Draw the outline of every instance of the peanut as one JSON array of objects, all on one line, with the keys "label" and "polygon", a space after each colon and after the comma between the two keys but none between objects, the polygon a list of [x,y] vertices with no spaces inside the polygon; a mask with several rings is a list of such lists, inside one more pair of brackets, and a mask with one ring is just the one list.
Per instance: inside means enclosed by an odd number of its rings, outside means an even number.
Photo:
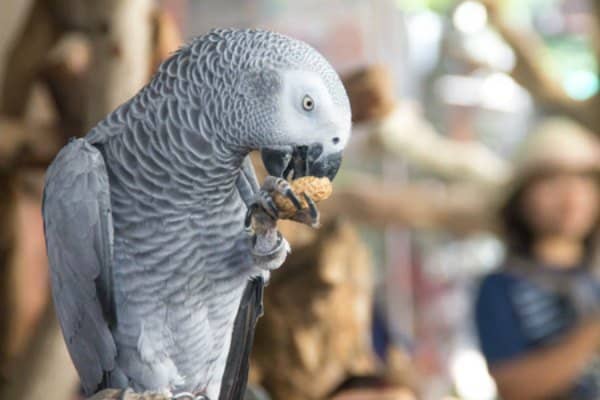
[{"label": "peanut", "polygon": [[[303,195],[304,194],[308,195],[315,203],[326,199],[330,197],[332,193],[332,185],[330,180],[326,177],[321,178],[312,176],[307,176],[296,179],[291,182],[291,188],[298,198],[303,208],[307,208],[308,205]],[[276,193],[273,198],[280,211],[280,218],[288,218],[293,216],[297,211],[293,203],[282,194]]]}]

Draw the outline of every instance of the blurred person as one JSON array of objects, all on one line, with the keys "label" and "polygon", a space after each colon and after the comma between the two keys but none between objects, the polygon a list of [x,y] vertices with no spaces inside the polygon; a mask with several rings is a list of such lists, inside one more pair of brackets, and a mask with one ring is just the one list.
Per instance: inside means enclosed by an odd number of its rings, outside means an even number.
[{"label": "blurred person", "polygon": [[550,119],[544,123],[527,139],[517,160],[517,170],[511,188],[500,212],[508,253],[502,269],[483,278],[475,305],[475,317],[482,350],[502,399],[600,399],[600,275],[595,243],[599,232],[600,198],[600,145],[595,137],[573,123],[560,119]]}]

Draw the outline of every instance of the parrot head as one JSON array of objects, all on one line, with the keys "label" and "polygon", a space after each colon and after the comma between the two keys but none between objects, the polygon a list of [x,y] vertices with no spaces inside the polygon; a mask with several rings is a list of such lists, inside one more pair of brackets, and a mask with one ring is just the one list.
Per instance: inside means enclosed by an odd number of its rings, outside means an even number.
[{"label": "parrot head", "polygon": [[[270,144],[261,148],[261,153],[264,165],[271,175],[292,178],[307,176],[327,177],[332,181],[341,165],[343,150],[349,140],[351,125],[351,118],[349,106],[344,100],[346,95],[341,82],[333,82],[340,86],[333,91],[328,87],[326,79],[315,72],[302,70],[279,72],[280,88],[276,105],[278,119],[275,120],[279,145]],[[340,99],[340,92],[344,97]]]},{"label": "parrot head", "polygon": [[244,130],[251,140],[248,148],[260,151],[267,171],[274,176],[289,178],[312,176],[334,178],[341,164],[343,150],[349,139],[351,128],[351,114],[349,100],[339,76],[321,54],[304,42],[273,32],[254,30],[242,32],[246,37],[244,44],[247,51],[244,59],[249,61],[239,64],[244,68],[239,92],[242,100],[240,106]]}]

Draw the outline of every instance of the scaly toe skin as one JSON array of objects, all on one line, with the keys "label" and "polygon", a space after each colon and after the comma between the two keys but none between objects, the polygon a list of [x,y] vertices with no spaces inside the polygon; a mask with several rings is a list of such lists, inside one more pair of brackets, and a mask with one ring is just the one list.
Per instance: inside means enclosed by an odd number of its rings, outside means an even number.
[{"label": "scaly toe skin", "polygon": [[269,232],[268,235],[254,235],[252,238],[252,247],[251,251],[254,256],[259,257],[270,257],[274,254],[280,251],[284,241],[283,237],[280,232],[275,230],[276,231]]},{"label": "scaly toe skin", "polygon": [[279,240],[276,246],[267,252],[256,252],[253,247],[252,251],[252,255],[257,266],[264,270],[270,271],[271,270],[277,269],[282,265],[290,251],[290,247],[288,242],[278,233]]},{"label": "scaly toe skin", "polygon": [[245,216],[244,225],[246,231],[250,234],[255,233],[252,227],[252,222],[254,218],[261,210],[274,220],[278,219],[280,215],[280,211],[273,198],[273,194],[277,193],[289,199],[298,211],[302,211],[302,204],[300,200],[293,190],[289,182],[282,178],[278,178],[273,176],[267,176],[260,190],[256,195],[254,203],[249,206]]}]

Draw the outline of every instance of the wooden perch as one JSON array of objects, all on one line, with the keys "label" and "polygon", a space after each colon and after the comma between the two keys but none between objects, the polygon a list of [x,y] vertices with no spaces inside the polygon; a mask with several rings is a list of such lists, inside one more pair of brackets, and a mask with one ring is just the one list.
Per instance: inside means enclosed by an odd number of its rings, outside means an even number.
[{"label": "wooden perch", "polygon": [[125,391],[118,389],[107,389],[97,393],[91,397],[86,400],[171,400],[172,396],[166,394],[160,393],[135,393],[132,391]]}]

